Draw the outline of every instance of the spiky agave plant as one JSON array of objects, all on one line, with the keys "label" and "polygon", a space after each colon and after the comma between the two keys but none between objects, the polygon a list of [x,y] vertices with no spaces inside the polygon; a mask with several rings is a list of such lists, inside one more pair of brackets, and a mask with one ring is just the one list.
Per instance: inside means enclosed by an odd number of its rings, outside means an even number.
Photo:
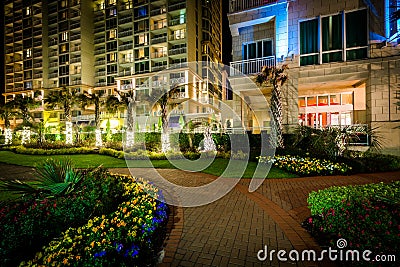
[{"label": "spiky agave plant", "polygon": [[83,173],[79,170],[74,169],[71,159],[67,158],[61,160],[49,159],[35,169],[37,174],[35,181],[29,183],[15,179],[17,180],[5,181],[0,184],[0,191],[6,191],[17,194],[34,194],[43,193],[50,196],[62,195],[66,195],[72,192],[79,183],[83,177]]}]

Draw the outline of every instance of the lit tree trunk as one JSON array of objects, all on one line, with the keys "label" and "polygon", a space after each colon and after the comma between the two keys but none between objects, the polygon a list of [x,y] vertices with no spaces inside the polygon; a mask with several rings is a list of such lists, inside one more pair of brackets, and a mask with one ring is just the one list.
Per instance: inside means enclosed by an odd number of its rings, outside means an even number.
[{"label": "lit tree trunk", "polygon": [[100,127],[100,106],[99,99],[96,99],[94,104],[95,106],[95,128],[96,126],[95,134],[96,144],[95,142],[96,147],[101,147],[102,145],[102,133]]},{"label": "lit tree trunk", "polygon": [[64,107],[64,111],[66,130],[65,129],[66,137],[66,144],[72,145],[73,143],[73,136],[72,121],[71,106],[67,104],[66,103]]},{"label": "lit tree trunk", "polygon": [[126,141],[125,146],[128,148],[134,147],[133,146],[135,142],[135,129],[134,129],[136,114],[136,106],[133,98],[132,97],[129,101],[129,104],[127,110],[127,122]]},{"label": "lit tree trunk", "polygon": [[276,130],[277,138],[277,145],[282,148],[284,147],[283,138],[282,133],[283,135],[282,118],[283,120],[282,111],[282,102],[281,89],[279,85],[274,85],[273,88],[271,98],[271,109]]},{"label": "lit tree trunk", "polygon": [[161,105],[161,111],[162,127],[161,142],[162,148],[162,152],[165,153],[169,151],[170,149],[170,137],[168,131],[168,113],[167,106],[165,105]]}]

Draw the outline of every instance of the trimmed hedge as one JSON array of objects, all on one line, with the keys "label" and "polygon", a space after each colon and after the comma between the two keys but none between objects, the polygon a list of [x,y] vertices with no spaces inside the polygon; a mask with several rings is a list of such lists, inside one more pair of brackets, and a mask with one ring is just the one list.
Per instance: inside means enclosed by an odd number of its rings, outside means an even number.
[{"label": "trimmed hedge", "polygon": [[337,238],[343,238],[347,240],[348,244],[347,249],[370,250],[375,254],[391,254],[396,255],[400,249],[400,180],[389,184],[380,183],[354,186],[337,186],[311,193],[307,199],[312,216],[306,222],[315,236],[325,237],[327,243],[334,247]]}]

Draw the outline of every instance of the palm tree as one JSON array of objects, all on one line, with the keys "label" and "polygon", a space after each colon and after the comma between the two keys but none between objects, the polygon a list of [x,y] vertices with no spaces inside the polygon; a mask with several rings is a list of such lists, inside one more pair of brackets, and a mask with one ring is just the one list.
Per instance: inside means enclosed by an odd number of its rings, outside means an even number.
[{"label": "palm tree", "polygon": [[8,102],[1,106],[0,109],[0,118],[4,121],[4,125],[6,129],[10,128],[10,121],[13,115],[15,115],[15,112],[12,106],[12,102]]},{"label": "palm tree", "polygon": [[59,90],[52,90],[49,94],[44,100],[46,107],[50,109],[63,109],[65,119],[66,127],[66,144],[72,144],[72,110],[78,99],[77,94],[77,89],[69,89],[64,87],[63,89]]},{"label": "palm tree", "polygon": [[85,91],[83,94],[78,95],[78,98],[82,109],[86,109],[89,105],[94,105],[96,134],[96,146],[102,146],[102,142],[100,126],[100,111],[101,107],[105,104],[105,99],[103,98],[104,92],[102,91],[91,93]]},{"label": "palm tree", "polygon": [[82,109],[86,109],[89,105],[94,105],[95,119],[95,124],[97,130],[100,126],[100,111],[101,107],[105,105],[104,92],[102,91],[91,93],[89,93],[85,91],[83,94],[78,95],[78,98]]},{"label": "palm tree", "polygon": [[107,98],[105,105],[107,109],[110,113],[115,113],[123,108],[127,109],[127,120],[126,135],[126,139],[125,146],[128,148],[132,147],[134,143],[134,129],[136,114],[136,107],[137,101],[135,92],[132,90],[125,91],[117,91],[119,97],[112,95]]},{"label": "palm tree", "polygon": [[275,125],[277,138],[277,145],[283,148],[284,145],[282,131],[283,133],[282,118],[282,96],[281,87],[284,85],[288,78],[286,71],[289,67],[285,64],[280,67],[274,67],[276,66],[270,67],[264,66],[261,71],[261,72],[257,74],[256,78],[256,82],[260,85],[265,84],[269,84],[273,86],[271,97],[271,108],[273,116],[273,120]]},{"label": "palm tree", "polygon": [[4,121],[4,125],[5,129],[4,128],[5,141],[5,145],[7,145],[11,144],[12,140],[12,131],[10,128],[10,118],[16,114],[12,106],[12,104],[11,102],[7,102],[1,107],[0,108],[0,118]]},{"label": "palm tree", "polygon": [[169,127],[168,116],[169,112],[173,110],[177,106],[181,103],[176,101],[176,95],[180,90],[176,87],[175,87],[168,91],[164,89],[158,90],[152,90],[151,94],[147,97],[147,101],[158,108],[161,114],[162,130],[162,134],[161,138],[162,142],[162,152],[167,152],[170,148],[169,142],[168,125]]},{"label": "palm tree", "polygon": [[33,98],[29,96],[17,95],[14,99],[9,102],[8,103],[12,110],[14,110],[14,114],[20,115],[23,121],[21,125],[27,127],[31,127],[33,122],[33,118],[31,114],[30,109],[34,108],[38,106],[38,102]]}]

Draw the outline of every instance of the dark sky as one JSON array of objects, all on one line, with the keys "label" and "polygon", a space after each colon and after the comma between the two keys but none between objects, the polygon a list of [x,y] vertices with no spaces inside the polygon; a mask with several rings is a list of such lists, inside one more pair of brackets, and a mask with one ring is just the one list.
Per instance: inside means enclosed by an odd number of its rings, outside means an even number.
[{"label": "dark sky", "polygon": [[232,40],[231,33],[230,34],[229,24],[227,16],[227,13],[229,9],[229,0],[222,0],[222,13],[223,21],[222,19],[223,25],[222,33],[223,41],[223,47],[222,51],[223,55],[223,63],[228,66],[230,61],[231,63]]}]

